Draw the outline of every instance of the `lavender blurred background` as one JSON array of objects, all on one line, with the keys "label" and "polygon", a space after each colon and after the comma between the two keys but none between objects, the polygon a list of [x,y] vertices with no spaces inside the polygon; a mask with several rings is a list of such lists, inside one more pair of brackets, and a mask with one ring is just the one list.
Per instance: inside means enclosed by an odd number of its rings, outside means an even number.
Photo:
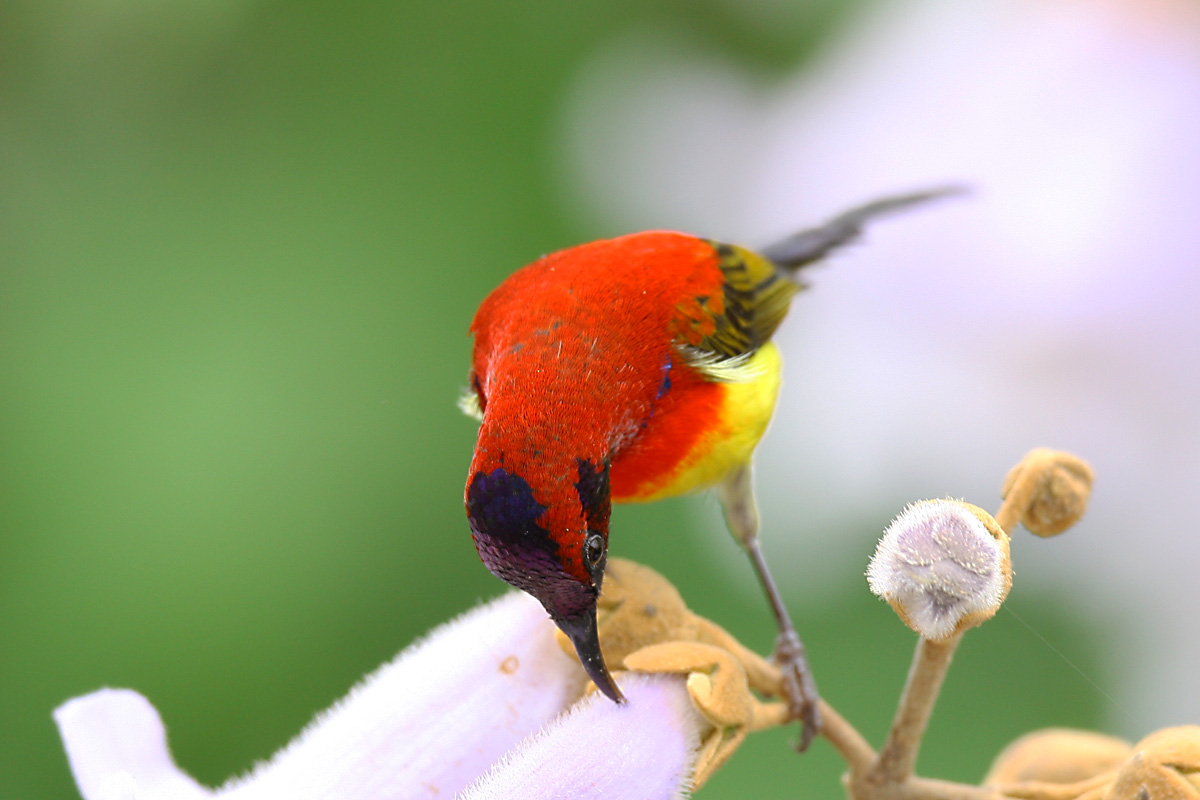
[{"label": "lavender blurred background", "polygon": [[789,369],[777,419],[760,452],[759,475],[765,524],[802,531],[768,540],[807,602],[816,602],[862,560],[865,542],[846,534],[867,515],[886,513],[908,499],[950,494],[994,507],[1003,472],[1027,449],[1043,444],[1071,450],[1090,460],[1098,474],[1091,512],[1083,525],[1060,540],[1037,542],[1024,533],[1015,545],[1016,592],[1053,586],[1079,614],[1100,615],[1120,632],[1105,658],[1113,673],[1086,677],[1109,685],[1108,721],[1131,736],[1154,726],[1200,720],[1200,538],[1194,530],[1200,462],[1200,5],[1184,2],[1044,2],[1029,0],[877,4],[863,11],[794,76],[766,81],[670,32],[646,30],[612,42],[589,63],[566,118],[568,161],[578,178],[580,205],[609,219],[613,228],[677,227],[748,243],[766,243],[868,198],[952,181],[969,183],[975,195],[874,226],[862,245],[810,273],[814,291],[798,300],[780,338]]}]

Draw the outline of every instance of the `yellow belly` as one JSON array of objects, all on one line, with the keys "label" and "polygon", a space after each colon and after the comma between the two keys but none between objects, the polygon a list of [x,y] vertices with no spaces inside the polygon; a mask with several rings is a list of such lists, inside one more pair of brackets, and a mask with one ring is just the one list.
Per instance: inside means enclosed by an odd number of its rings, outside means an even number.
[{"label": "yellow belly", "polygon": [[715,419],[670,471],[640,485],[634,491],[613,499],[619,501],[646,502],[674,496],[711,486],[723,479],[732,469],[748,463],[772,416],[781,382],[781,359],[775,344],[768,342],[757,351],[746,366],[746,373],[754,376],[742,381],[718,384],[721,398]]}]

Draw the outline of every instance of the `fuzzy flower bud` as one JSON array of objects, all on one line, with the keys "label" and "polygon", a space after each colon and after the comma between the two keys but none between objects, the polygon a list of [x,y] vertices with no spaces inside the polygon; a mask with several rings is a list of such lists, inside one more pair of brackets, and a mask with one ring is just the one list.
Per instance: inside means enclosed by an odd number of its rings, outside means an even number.
[{"label": "fuzzy flower bud", "polygon": [[[1057,535],[1075,524],[1085,513],[1094,477],[1090,465],[1072,454],[1045,448],[1038,448],[1029,452],[1006,476],[1001,493],[1005,500],[1005,505],[1015,510],[1019,517],[1000,520],[1007,531],[1018,521],[1038,536],[1047,537]],[[1007,511],[997,516],[1007,517]]]},{"label": "fuzzy flower bud", "polygon": [[1134,754],[1119,770],[1111,790],[1105,797],[1120,800],[1124,798],[1170,798],[1174,800],[1194,800],[1200,797],[1200,726],[1186,725],[1178,727],[1162,729],[1146,737],[1134,746]]},{"label": "fuzzy flower bud", "polygon": [[878,545],[866,574],[872,592],[889,602],[904,622],[922,637],[935,641],[943,640],[989,619],[1001,605],[1012,585],[1008,538],[986,511],[964,502],[951,500],[929,500],[910,505],[889,525]]},{"label": "fuzzy flower bud", "polygon": [[1027,733],[1006,746],[996,758],[983,781],[984,786],[999,786],[1029,781],[1054,784],[1071,784],[1087,780],[1120,767],[1134,753],[1131,744],[1123,739],[1090,731],[1061,728],[1051,728]]}]

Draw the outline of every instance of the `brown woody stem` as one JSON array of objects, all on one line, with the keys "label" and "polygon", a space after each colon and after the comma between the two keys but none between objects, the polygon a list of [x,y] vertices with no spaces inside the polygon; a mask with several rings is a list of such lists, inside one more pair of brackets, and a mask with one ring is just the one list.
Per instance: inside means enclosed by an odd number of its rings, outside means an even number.
[{"label": "brown woody stem", "polygon": [[823,699],[820,704],[822,723],[821,733],[839,752],[853,773],[865,773],[875,762],[877,756],[874,750],[858,730]]},{"label": "brown woody stem", "polygon": [[883,783],[898,783],[910,778],[913,774],[920,745],[947,670],[961,637],[960,633],[943,641],[919,640],[903,694],[887,740],[870,772],[872,780]]},{"label": "brown woody stem", "polygon": [[1037,485],[1027,470],[1009,491],[994,518],[1001,529],[1011,536],[1032,502]]},{"label": "brown woody stem", "polygon": [[994,788],[981,787],[938,780],[914,777],[907,782],[903,793],[907,798],[925,800],[1007,800],[1003,794]]}]

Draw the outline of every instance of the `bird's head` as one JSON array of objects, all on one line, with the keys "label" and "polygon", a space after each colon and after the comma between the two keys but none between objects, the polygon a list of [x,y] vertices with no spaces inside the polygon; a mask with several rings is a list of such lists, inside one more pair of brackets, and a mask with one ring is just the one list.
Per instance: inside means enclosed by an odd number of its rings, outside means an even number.
[{"label": "bird's head", "polygon": [[608,465],[577,458],[573,475],[545,478],[546,471],[532,465],[524,471],[502,466],[473,472],[466,488],[466,507],[473,538],[483,562],[493,574],[538,599],[560,629],[570,638],[586,672],[604,694],[618,703],[624,699],[603,661],[597,631],[597,602],[605,569],[610,508]]}]

